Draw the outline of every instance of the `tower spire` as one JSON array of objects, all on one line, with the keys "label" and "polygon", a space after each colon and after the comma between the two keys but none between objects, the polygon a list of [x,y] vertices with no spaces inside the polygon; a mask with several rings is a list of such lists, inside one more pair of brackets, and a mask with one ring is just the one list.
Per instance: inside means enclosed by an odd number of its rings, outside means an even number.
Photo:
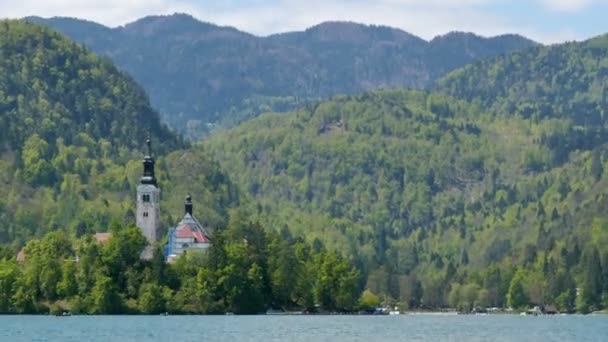
[{"label": "tower spire", "polygon": [[193,212],[193,208],[192,199],[190,194],[189,193],[186,197],[185,202],[185,214],[190,214],[192,217]]},{"label": "tower spire", "polygon": [[146,139],[146,142],[148,150],[148,156],[152,157],[151,139],[150,135],[149,134],[147,141]]},{"label": "tower spire", "polygon": [[143,162],[144,170],[143,175],[141,179],[141,184],[149,184],[157,186],[157,182],[155,176],[155,172],[154,167],[155,165],[155,161],[152,155],[151,139],[149,136],[146,141],[147,147],[147,155],[144,156]]}]

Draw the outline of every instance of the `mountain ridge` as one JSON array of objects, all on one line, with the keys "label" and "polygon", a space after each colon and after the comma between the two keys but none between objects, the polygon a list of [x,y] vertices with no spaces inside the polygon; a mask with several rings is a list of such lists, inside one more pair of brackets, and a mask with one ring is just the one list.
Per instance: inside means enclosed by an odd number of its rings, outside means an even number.
[{"label": "mountain ridge", "polygon": [[493,39],[507,36],[511,36],[528,40],[536,44],[542,44],[520,34],[512,33],[506,33],[486,36],[470,31],[453,30],[443,34],[439,34],[429,39],[423,38],[415,34],[399,28],[387,25],[366,24],[355,21],[345,20],[330,20],[322,21],[318,23],[301,30],[291,30],[280,32],[276,32],[263,35],[256,34],[242,30],[235,26],[215,24],[211,22],[199,19],[190,14],[181,12],[177,12],[172,14],[148,15],[121,25],[113,26],[105,25],[91,20],[67,16],[58,16],[46,17],[34,15],[28,16],[23,18],[24,20],[43,23],[51,21],[69,23],[87,23],[110,30],[117,30],[124,29],[130,26],[157,21],[171,21],[177,19],[185,19],[202,26],[218,29],[236,31],[257,38],[266,38],[295,33],[304,33],[333,26],[336,27],[352,27],[375,28],[386,29],[411,36],[425,42],[429,43],[436,39],[454,34],[457,35],[461,34],[472,35],[485,39]]},{"label": "mountain ridge", "polygon": [[265,111],[292,109],[308,101],[322,99],[341,94],[349,94],[383,88],[424,88],[430,86],[435,79],[460,66],[491,56],[539,45],[527,38],[511,35],[488,38],[470,34],[454,33],[429,41],[395,28],[346,22],[325,22],[304,30],[260,37],[229,27],[222,27],[200,21],[190,15],[176,14],[168,16],[150,16],[118,28],[103,28],[87,22],[83,24],[77,19],[29,17],[29,20],[44,24],[63,32],[76,41],[85,44],[98,54],[110,57],[116,65],[128,73],[146,89],[154,106],[162,113],[165,122],[187,135],[207,130],[208,125],[231,126]]}]

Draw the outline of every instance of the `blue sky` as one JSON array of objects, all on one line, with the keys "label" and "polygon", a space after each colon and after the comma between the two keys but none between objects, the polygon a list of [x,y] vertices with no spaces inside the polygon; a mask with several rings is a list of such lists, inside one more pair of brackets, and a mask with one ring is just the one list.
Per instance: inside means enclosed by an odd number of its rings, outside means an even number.
[{"label": "blue sky", "polygon": [[4,0],[0,0],[0,16],[14,18],[30,15],[49,16],[68,16],[88,19],[110,26],[122,25],[146,15],[182,12],[191,14],[199,19],[223,25],[230,25],[245,31],[260,35],[304,29],[323,21],[338,20],[397,27],[427,39],[454,30],[469,31],[488,36],[506,33],[519,33],[541,42],[550,43],[585,39],[608,31],[608,0],[404,0],[196,0]]}]

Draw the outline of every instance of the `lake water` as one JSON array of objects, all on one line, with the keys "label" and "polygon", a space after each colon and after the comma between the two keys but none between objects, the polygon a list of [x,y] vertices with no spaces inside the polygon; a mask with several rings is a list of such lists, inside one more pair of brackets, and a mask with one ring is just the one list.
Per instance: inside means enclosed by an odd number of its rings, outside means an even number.
[{"label": "lake water", "polygon": [[65,317],[43,316],[0,316],[0,341],[110,341],[114,342],[131,341],[160,341],[167,342],[190,341],[385,341],[608,341],[608,316],[551,316],[529,317],[504,315],[474,316],[401,315],[397,316],[165,316],[79,316]]}]

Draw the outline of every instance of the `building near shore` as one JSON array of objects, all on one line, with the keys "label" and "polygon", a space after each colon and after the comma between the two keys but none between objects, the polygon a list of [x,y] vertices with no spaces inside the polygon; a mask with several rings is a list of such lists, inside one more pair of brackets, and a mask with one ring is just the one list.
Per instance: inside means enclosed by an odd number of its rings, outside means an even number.
[{"label": "building near shore", "polygon": [[[159,239],[161,222],[160,221],[160,197],[161,191],[156,178],[155,171],[155,160],[152,154],[151,142],[149,138],[147,141],[147,153],[143,160],[143,174],[137,188],[136,211],[136,224],[140,229],[148,244],[140,257],[144,260],[151,260],[153,256],[153,247]],[[210,247],[211,236],[208,230],[203,227],[193,214],[193,208],[192,197],[187,195],[185,205],[185,214],[179,223],[174,227],[168,228],[168,242],[164,250],[165,257],[167,261],[173,260],[183,253],[190,251],[203,251]]]},{"label": "building near shore", "polygon": [[174,227],[169,228],[168,235],[168,242],[165,251],[165,256],[167,261],[170,262],[174,260],[182,254],[191,251],[205,251],[212,245],[210,244],[211,236],[209,232],[193,215],[193,205],[191,196],[187,195],[185,203],[185,212],[183,217],[179,223]]},{"label": "building near shore", "polygon": [[147,143],[148,150],[143,160],[143,174],[140,180],[140,183],[137,188],[136,211],[136,226],[140,228],[142,234],[146,239],[148,243],[141,256],[142,260],[151,260],[153,256],[153,247],[157,240],[159,235],[160,225],[160,192],[155,175],[155,160],[152,155],[151,140],[148,138]]}]

